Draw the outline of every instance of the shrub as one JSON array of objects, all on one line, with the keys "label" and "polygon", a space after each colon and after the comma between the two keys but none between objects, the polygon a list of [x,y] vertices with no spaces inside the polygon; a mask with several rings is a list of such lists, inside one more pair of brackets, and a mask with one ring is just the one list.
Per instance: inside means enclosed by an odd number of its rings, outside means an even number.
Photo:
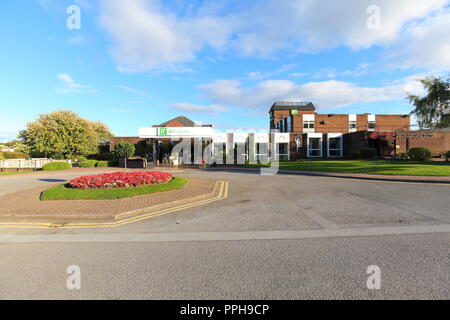
[{"label": "shrub", "polygon": [[421,147],[414,147],[416,148],[411,148],[408,153],[409,158],[414,161],[424,161],[430,159],[432,155],[432,153],[429,149]]},{"label": "shrub", "polygon": [[111,161],[99,161],[96,163],[96,167],[114,167],[118,165],[118,161],[114,161],[115,160]]},{"label": "shrub", "polygon": [[111,161],[116,160],[116,155],[115,157],[114,153],[110,152],[106,152],[101,154],[100,154],[98,158],[98,159],[107,161]]},{"label": "shrub", "polygon": [[44,165],[43,165],[42,169],[45,171],[51,171],[60,170],[71,169],[72,167],[70,163],[66,162],[51,162]]},{"label": "shrub", "polygon": [[358,151],[353,151],[351,154],[351,159],[359,159],[360,157],[360,152]]},{"label": "shrub", "polygon": [[79,166],[83,168],[91,168],[95,167],[98,161],[96,160],[84,160],[86,161],[79,162]]},{"label": "shrub", "polygon": [[360,158],[365,159],[371,159],[375,158],[377,154],[377,150],[374,148],[364,148],[360,150],[359,154]]},{"label": "shrub", "polygon": [[3,152],[3,155],[4,159],[22,159],[29,158],[29,155],[27,154],[16,152]]},{"label": "shrub", "polygon": [[117,158],[129,158],[133,156],[135,152],[135,146],[132,144],[126,141],[119,141],[116,145],[115,144],[114,153]]},{"label": "shrub", "polygon": [[93,189],[116,188],[130,187],[144,185],[166,183],[172,180],[172,174],[163,172],[153,171],[137,171],[135,172],[118,172],[84,176],[83,176],[70,180],[69,183],[70,187],[78,189]]},{"label": "shrub", "polygon": [[446,161],[450,161],[450,151],[448,151],[445,153],[445,157]]},{"label": "shrub", "polygon": [[80,155],[74,155],[69,158],[73,161],[82,162],[87,160],[88,159],[84,156]]},{"label": "shrub", "polygon": [[3,152],[0,152],[0,160],[4,160]]}]

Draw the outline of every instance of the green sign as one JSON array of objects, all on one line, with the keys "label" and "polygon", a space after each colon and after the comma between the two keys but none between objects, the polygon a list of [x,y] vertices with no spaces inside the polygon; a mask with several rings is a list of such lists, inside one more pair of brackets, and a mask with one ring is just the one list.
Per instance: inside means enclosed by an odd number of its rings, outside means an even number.
[{"label": "green sign", "polygon": [[158,135],[163,136],[167,135],[167,128],[159,128],[159,132]]},{"label": "green sign", "polygon": [[296,109],[291,109],[291,115],[297,115],[298,114],[298,110]]}]

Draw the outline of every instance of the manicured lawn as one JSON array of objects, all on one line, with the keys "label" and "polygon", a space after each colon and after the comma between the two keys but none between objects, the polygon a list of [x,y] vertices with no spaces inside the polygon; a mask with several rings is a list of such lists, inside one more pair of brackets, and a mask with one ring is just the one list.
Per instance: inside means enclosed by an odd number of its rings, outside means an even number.
[{"label": "manicured lawn", "polygon": [[[420,162],[400,161],[378,160],[307,160],[303,161],[279,162],[280,169],[289,170],[317,171],[330,172],[357,173],[381,174],[388,175],[401,175],[424,176],[450,176],[450,162]],[[256,164],[258,165],[249,164],[244,167],[257,167],[266,166],[264,165]]]},{"label": "manicured lawn", "polygon": [[13,171],[9,172],[0,172],[0,176],[3,175],[21,174],[22,173],[33,172],[31,171]]},{"label": "manicured lawn", "polygon": [[176,177],[169,182],[164,184],[148,185],[135,187],[123,188],[99,189],[79,189],[69,188],[65,185],[61,185],[45,190],[41,195],[41,200],[77,200],[86,199],[90,200],[97,199],[118,199],[128,197],[172,190],[181,189],[189,180],[185,178]]}]

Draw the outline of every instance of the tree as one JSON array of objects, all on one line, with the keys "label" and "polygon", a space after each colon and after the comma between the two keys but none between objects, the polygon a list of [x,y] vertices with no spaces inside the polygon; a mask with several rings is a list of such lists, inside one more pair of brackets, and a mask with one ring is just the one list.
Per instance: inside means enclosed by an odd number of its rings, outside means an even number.
[{"label": "tree", "polygon": [[435,128],[445,128],[450,126],[450,78],[429,77],[424,79],[420,80],[424,87],[427,91],[427,95],[423,97],[416,96],[408,93],[407,97],[411,103],[416,107],[411,113],[417,117],[420,128],[434,129]]},{"label": "tree", "polygon": [[81,155],[85,156],[97,153],[99,144],[105,136],[105,132],[110,130],[105,125],[101,126],[90,121],[82,118],[76,113],[72,111],[56,111],[48,114],[42,114],[33,122],[27,123],[27,129],[20,132],[18,137],[29,149],[31,154],[60,159],[67,159],[74,155]]},{"label": "tree", "polygon": [[96,122],[90,122],[91,124],[98,136],[98,143],[101,145],[105,145],[109,143],[114,135],[113,134],[110,130],[104,123],[98,121]]},{"label": "tree", "polygon": [[114,150],[113,151],[117,158],[124,158],[125,160],[125,168],[127,168],[127,158],[128,158],[134,155],[135,151],[135,146],[132,144],[126,141],[119,141],[115,146]]}]

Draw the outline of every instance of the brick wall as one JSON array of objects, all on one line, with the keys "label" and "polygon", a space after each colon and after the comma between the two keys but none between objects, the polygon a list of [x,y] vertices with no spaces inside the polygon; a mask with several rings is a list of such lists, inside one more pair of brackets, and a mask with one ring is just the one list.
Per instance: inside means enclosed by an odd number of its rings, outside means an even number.
[{"label": "brick wall", "polygon": [[401,147],[396,152],[402,153],[406,152],[410,149],[416,147],[424,147],[429,149],[435,154],[446,152],[450,150],[450,132],[446,131],[406,131],[404,132],[399,132],[397,135],[397,145]]},{"label": "brick wall", "polygon": [[[315,114],[315,132],[328,133],[332,132],[345,133],[349,132],[349,114],[319,114],[312,111],[306,111],[298,110],[298,114],[293,115],[293,123],[292,125],[294,134],[303,132],[303,114]],[[392,131],[400,129],[408,129],[410,123],[410,119],[409,115],[376,115],[376,131]],[[270,128],[274,129],[276,123],[290,116],[290,110],[274,110],[273,113],[274,117],[270,122]],[[357,124],[357,131],[368,130],[368,114],[359,114],[356,116]]]},{"label": "brick wall", "polygon": [[331,132],[344,133],[348,132],[349,122],[348,123],[349,118],[347,114],[315,114],[315,131],[317,132],[326,133]]},{"label": "brick wall", "polygon": [[376,130],[383,131],[388,131],[397,130],[402,128],[409,129],[410,123],[410,116],[408,115],[377,115],[376,118],[376,123],[377,127]]}]

